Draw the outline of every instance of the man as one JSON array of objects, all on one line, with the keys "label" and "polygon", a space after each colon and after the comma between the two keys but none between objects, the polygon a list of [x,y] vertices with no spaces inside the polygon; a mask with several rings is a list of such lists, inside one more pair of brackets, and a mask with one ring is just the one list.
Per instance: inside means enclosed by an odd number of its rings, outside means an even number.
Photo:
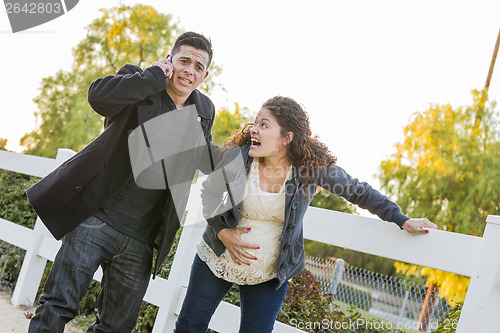
[{"label": "man", "polygon": [[[40,305],[30,324],[29,332],[62,332],[66,323],[77,315],[79,304],[91,283],[93,275],[101,264],[103,270],[96,322],[88,329],[93,332],[130,332],[135,325],[143,297],[147,289],[152,267],[153,245],[156,241],[158,252],[153,274],[157,273],[169,251],[179,226],[179,219],[170,190],[143,189],[135,184],[127,144],[129,134],[145,123],[176,109],[194,104],[207,143],[212,152],[218,151],[218,147],[212,146],[210,134],[214,116],[214,107],[210,99],[195,89],[206,79],[212,58],[211,42],[199,33],[187,32],[178,37],[170,55],[144,70],[134,65],[126,65],[115,75],[98,79],[90,85],[88,96],[89,103],[96,112],[105,117],[105,131],[81,151],[28,190],[28,198],[43,222],[57,239],[64,237],[62,246],[57,255],[40,299]],[[192,179],[197,168],[208,174],[217,162],[210,156],[195,156],[186,166]]]}]

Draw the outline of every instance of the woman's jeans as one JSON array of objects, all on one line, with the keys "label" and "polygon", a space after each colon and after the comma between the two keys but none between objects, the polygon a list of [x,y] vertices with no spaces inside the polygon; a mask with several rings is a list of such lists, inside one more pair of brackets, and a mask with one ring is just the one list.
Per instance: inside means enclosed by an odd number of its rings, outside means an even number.
[{"label": "woman's jeans", "polygon": [[77,315],[80,302],[92,281],[95,272],[102,264],[103,274],[98,301],[98,315],[94,324],[89,328],[88,332],[131,332],[135,325],[149,281],[152,267],[152,247],[146,243],[136,240],[117,231],[95,217],[89,217],[86,221],[82,222],[77,228],[67,235],[56,257],[52,268],[39,301],[41,305],[30,323],[29,332],[63,332],[65,324]]},{"label": "woman's jeans", "polygon": [[[174,332],[179,333],[197,333],[206,332],[211,318],[217,307],[232,285],[232,283],[216,277],[202,260],[196,255],[193,263],[187,292]],[[264,333],[271,332],[287,291],[288,283],[283,284],[277,291],[278,280],[274,279],[267,282],[255,285],[239,285],[241,314],[240,333]],[[227,318],[228,322],[234,318]]]}]

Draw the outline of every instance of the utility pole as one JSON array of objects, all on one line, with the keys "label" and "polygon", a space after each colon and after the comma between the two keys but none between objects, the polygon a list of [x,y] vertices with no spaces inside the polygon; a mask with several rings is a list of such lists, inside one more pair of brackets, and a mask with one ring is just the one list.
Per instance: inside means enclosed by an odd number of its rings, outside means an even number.
[{"label": "utility pole", "polygon": [[499,31],[496,42],[489,69],[484,89],[484,94],[481,99],[480,107],[476,115],[476,118],[474,123],[473,132],[478,132],[484,113],[484,109],[488,96],[488,92],[495,63],[499,48],[500,44],[500,29]]},{"label": "utility pole", "polygon": [[500,29],[499,32],[496,42],[496,43],[492,57],[485,85],[485,89],[486,91],[489,87],[493,71],[497,55],[499,49],[500,41]]}]

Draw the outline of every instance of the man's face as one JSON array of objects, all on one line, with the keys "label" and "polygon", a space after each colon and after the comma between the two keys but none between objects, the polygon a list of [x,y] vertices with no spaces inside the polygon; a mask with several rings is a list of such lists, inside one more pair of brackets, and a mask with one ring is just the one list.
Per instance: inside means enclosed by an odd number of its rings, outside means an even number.
[{"label": "man's face", "polygon": [[177,53],[172,56],[172,62],[174,69],[171,79],[167,79],[167,89],[169,92],[178,96],[187,97],[204,81],[208,74],[208,66],[209,56],[207,52],[195,48],[187,45],[182,45]]}]

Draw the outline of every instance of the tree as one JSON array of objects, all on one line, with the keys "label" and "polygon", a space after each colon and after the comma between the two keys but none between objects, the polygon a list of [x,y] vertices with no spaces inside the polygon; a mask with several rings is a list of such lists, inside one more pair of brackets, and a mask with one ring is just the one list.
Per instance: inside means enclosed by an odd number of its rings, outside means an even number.
[{"label": "tree", "polygon": [[0,150],[6,150],[6,147],[8,140],[4,138],[0,138]]},{"label": "tree", "polygon": [[229,110],[226,106],[218,110],[215,118],[212,130],[213,142],[219,145],[222,145],[226,139],[236,132],[244,125],[249,122],[254,117],[247,108],[241,108],[236,102],[234,105],[234,111]]},{"label": "tree", "polygon": [[496,102],[487,100],[486,92],[472,91],[473,105],[453,109],[450,105],[432,105],[427,111],[415,113],[412,120],[404,129],[404,141],[396,144],[396,152],[388,159],[381,162],[379,177],[383,189],[411,216],[425,216],[446,230],[475,235],[482,235],[487,215],[500,213],[500,190],[497,186],[500,182],[500,124],[498,111],[495,110]]},{"label": "tree", "polygon": [[[432,105],[428,110],[414,114],[412,121],[404,129],[404,141],[396,144],[396,152],[388,160],[382,161],[379,176],[383,189],[396,198],[399,205],[412,216],[426,216],[446,230],[481,236],[487,214],[499,214],[500,190],[494,186],[500,181],[500,125],[495,102],[488,102],[486,92],[472,91],[473,101],[472,105],[454,109],[449,105]],[[396,270],[408,276],[425,277],[428,290],[419,321],[420,327],[425,330],[428,325],[430,316],[437,292],[452,304],[461,300],[454,295],[464,295],[470,278],[429,268],[401,263],[395,263]]]},{"label": "tree", "polygon": [[[36,117],[38,128],[21,138],[21,145],[26,147],[25,153],[50,157],[54,157],[58,148],[63,147],[77,151],[101,133],[103,119],[90,108],[87,101],[87,91],[90,83],[99,77],[115,74],[121,66],[128,63],[135,64],[142,68],[148,67],[151,63],[165,56],[171,48],[176,37],[182,32],[172,16],[160,13],[150,6],[139,4],[133,6],[122,5],[108,9],[101,9],[102,15],[87,26],[87,36],[73,50],[74,63],[70,72],[60,70],[53,76],[42,79],[40,94],[33,100],[37,105]],[[210,76],[200,88],[205,91],[212,88],[216,85],[211,78],[222,70],[216,64],[212,64]]]}]

